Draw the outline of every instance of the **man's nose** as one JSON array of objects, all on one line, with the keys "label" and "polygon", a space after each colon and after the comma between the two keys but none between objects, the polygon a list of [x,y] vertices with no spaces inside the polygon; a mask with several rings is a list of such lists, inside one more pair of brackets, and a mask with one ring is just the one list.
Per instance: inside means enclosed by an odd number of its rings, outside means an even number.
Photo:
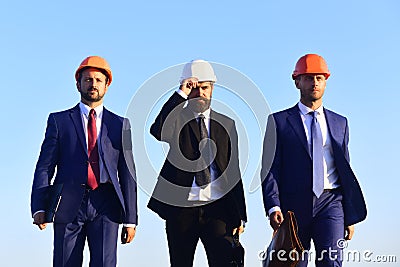
[{"label": "man's nose", "polygon": [[317,84],[318,80],[317,81],[317,76],[314,76],[312,80],[312,84],[314,85]]},{"label": "man's nose", "polygon": [[97,86],[98,82],[97,82],[93,80],[92,82],[91,80],[90,86],[93,88],[97,88]]}]

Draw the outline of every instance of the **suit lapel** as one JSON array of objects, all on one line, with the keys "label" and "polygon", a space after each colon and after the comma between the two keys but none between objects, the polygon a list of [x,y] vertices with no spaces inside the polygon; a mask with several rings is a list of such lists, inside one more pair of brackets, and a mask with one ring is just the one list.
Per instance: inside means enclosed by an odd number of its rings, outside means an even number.
[{"label": "suit lapel", "polygon": [[101,127],[99,152],[100,152],[100,156],[103,157],[104,155],[104,150],[108,149],[107,148],[107,143],[109,142],[108,135],[108,127],[107,127],[109,119],[109,113],[107,109],[103,107],[102,123]]},{"label": "suit lapel", "polygon": [[[221,127],[222,119],[217,116],[220,115],[212,110],[211,109],[210,116],[210,139],[213,140],[216,146],[217,151],[216,151],[215,150],[216,154],[214,161],[217,166],[218,170],[224,169],[221,161],[225,159],[221,159],[221,155],[226,155],[225,151],[218,151],[220,149],[228,149],[227,147],[221,148],[223,147],[218,147],[219,142],[218,139],[223,140],[226,135],[226,131],[222,130]],[[229,139],[229,135],[225,138]],[[224,160],[228,160],[230,159],[226,159]]]},{"label": "suit lapel", "polygon": [[87,154],[87,149],[86,140],[84,132],[83,126],[79,104],[70,110],[70,115],[73,123],[75,127],[75,130],[77,134],[79,140],[82,146],[86,152]]},{"label": "suit lapel", "polygon": [[216,144],[217,140],[217,137],[221,137],[220,132],[220,127],[221,127],[219,123],[217,123],[222,121],[217,119],[219,118],[216,118],[218,114],[212,110],[210,112],[210,139],[212,139]]},{"label": "suit lapel", "polygon": [[340,147],[344,139],[344,132],[342,128],[341,129],[340,124],[337,119],[337,118],[334,113],[324,108],[324,111],[328,129],[330,133],[333,140],[332,141],[336,142]]},{"label": "suit lapel", "polygon": [[183,123],[186,124],[186,122],[189,126],[189,127],[199,143],[200,140],[200,134],[199,127],[197,123],[196,119],[193,114],[193,113],[190,109],[186,108],[185,108],[182,113],[183,119],[184,119]]},{"label": "suit lapel", "polygon": [[297,105],[287,111],[289,114],[287,118],[298,138],[300,139],[301,143],[306,151],[309,155],[311,158],[311,153],[310,153],[308,144],[307,139],[305,133],[304,126],[300,116],[300,112]]}]

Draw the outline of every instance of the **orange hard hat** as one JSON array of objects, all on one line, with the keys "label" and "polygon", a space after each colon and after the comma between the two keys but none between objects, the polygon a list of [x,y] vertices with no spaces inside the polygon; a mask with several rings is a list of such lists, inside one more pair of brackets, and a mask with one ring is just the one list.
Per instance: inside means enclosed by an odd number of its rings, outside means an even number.
[{"label": "orange hard hat", "polygon": [[330,72],[326,63],[324,59],[320,56],[316,54],[306,54],[299,59],[296,64],[295,69],[293,72],[292,77],[294,80],[298,76],[304,74],[324,74],[325,78],[328,79],[330,75]]},{"label": "orange hard hat", "polygon": [[76,81],[78,81],[80,77],[80,73],[83,69],[88,68],[95,68],[106,71],[105,72],[107,77],[108,77],[108,81],[107,85],[110,85],[112,80],[112,74],[110,66],[104,58],[97,56],[90,56],[86,58],[85,58],[80,65],[76,71],[75,74]]}]

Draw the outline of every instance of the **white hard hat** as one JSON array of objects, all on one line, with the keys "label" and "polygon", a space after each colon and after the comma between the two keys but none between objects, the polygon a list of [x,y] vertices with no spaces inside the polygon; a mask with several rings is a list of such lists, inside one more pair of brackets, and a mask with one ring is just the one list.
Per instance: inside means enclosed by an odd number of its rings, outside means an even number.
[{"label": "white hard hat", "polygon": [[185,64],[184,69],[183,67],[182,75],[180,79],[180,82],[188,78],[193,77],[197,78],[199,82],[209,81],[216,82],[216,76],[212,67],[210,63],[204,60],[198,59]]}]

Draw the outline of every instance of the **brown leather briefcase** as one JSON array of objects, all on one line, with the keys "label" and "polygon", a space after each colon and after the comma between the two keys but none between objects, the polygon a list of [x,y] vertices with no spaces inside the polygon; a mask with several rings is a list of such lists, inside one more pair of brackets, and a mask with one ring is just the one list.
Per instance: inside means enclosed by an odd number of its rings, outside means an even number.
[{"label": "brown leather briefcase", "polygon": [[274,234],[271,242],[265,254],[265,258],[263,261],[263,267],[292,267],[296,266],[299,261],[303,256],[304,249],[297,234],[298,228],[294,213],[292,211],[288,211],[284,217],[284,220],[278,229]]}]

